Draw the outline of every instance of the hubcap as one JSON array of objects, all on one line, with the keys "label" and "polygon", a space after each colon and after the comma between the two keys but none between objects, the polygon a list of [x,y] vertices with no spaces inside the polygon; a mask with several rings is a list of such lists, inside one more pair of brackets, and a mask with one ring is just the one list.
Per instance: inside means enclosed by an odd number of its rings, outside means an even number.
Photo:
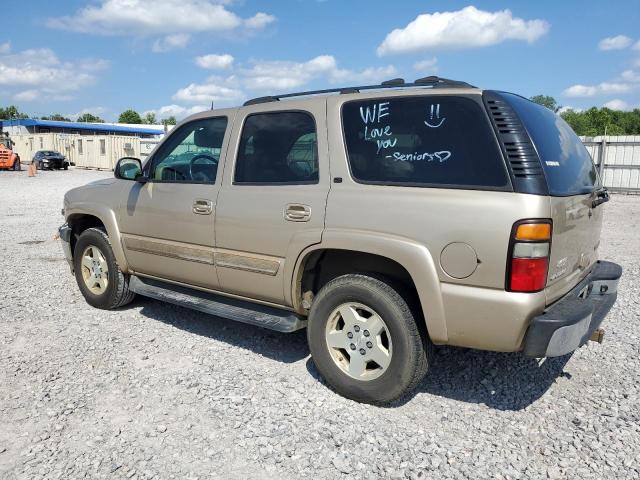
[{"label": "hubcap", "polygon": [[82,274],[86,287],[94,294],[99,295],[103,293],[108,286],[108,265],[103,253],[95,246],[90,245],[83,251],[81,266]]},{"label": "hubcap", "polygon": [[336,365],[345,373],[351,377],[360,380],[372,380],[377,378],[385,372],[390,364],[392,353],[391,337],[384,321],[374,310],[367,306],[357,303],[346,303],[337,307],[331,314],[326,327],[325,337],[329,352]]}]

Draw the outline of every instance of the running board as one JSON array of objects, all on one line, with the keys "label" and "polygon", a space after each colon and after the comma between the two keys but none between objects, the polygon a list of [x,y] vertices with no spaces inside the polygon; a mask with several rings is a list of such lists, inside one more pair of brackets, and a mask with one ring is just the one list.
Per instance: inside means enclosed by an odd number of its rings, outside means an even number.
[{"label": "running board", "polygon": [[285,333],[292,332],[306,327],[306,319],[290,311],[253,303],[177,285],[153,279],[139,277],[131,275],[129,285],[130,290],[138,294],[227,319],[249,324]]}]

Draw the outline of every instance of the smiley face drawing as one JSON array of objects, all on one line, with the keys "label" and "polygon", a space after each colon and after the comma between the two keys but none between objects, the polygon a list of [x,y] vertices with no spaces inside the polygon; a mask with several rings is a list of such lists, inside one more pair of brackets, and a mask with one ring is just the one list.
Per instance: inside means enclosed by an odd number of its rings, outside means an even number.
[{"label": "smiley face drawing", "polygon": [[431,128],[438,128],[443,124],[447,117],[440,117],[440,104],[431,104],[430,109],[429,120],[424,121],[425,125]]}]

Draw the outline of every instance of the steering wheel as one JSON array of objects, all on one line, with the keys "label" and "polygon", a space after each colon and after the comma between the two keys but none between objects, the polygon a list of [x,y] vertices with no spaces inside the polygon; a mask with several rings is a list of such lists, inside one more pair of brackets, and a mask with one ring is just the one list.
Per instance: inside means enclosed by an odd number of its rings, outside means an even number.
[{"label": "steering wheel", "polygon": [[[217,165],[218,160],[214,157],[210,155],[206,154],[200,154],[195,156],[190,160],[189,165],[189,175],[192,180],[194,180],[193,168],[197,161],[202,159],[207,160],[209,164]],[[204,181],[212,180],[208,178]],[[203,173],[201,172],[195,172],[198,173]]]}]

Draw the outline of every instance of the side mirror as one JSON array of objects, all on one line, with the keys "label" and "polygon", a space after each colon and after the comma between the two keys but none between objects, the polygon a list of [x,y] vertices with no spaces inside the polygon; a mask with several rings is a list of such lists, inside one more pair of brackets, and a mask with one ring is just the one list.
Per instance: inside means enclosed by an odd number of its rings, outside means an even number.
[{"label": "side mirror", "polygon": [[119,159],[114,169],[114,174],[115,178],[127,180],[137,180],[137,178],[142,176],[142,168],[140,159],[132,157],[124,157]]}]

